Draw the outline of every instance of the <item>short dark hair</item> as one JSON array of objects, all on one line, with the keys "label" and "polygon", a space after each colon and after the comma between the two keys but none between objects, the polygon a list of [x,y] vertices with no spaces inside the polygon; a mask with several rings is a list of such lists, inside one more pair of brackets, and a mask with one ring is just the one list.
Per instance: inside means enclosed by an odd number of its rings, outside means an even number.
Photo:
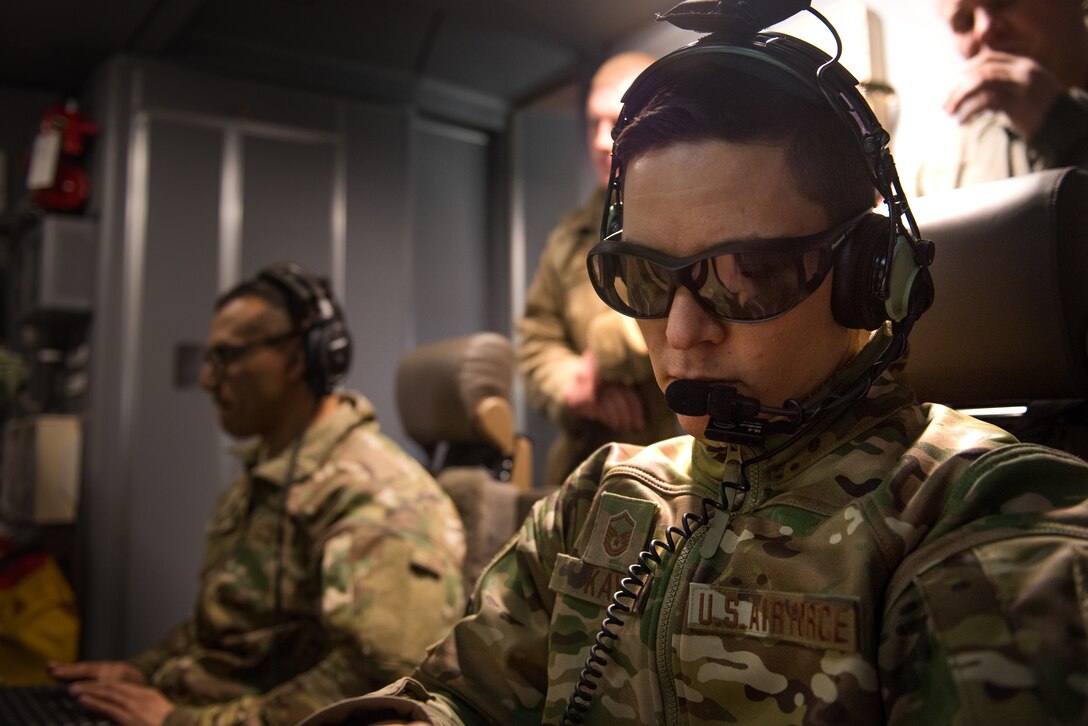
[{"label": "short dark hair", "polygon": [[843,221],[874,205],[876,190],[856,139],[827,103],[811,101],[706,57],[704,62],[670,75],[670,80],[641,107],[622,130],[613,152],[618,161],[625,165],[642,153],[677,142],[693,142],[717,139],[737,143],[768,143],[785,145],[787,163],[803,196],[823,208],[833,222]]},{"label": "short dark hair", "polygon": [[[283,311],[288,319],[292,329],[297,329],[300,323],[285,294],[279,287],[265,280],[259,278],[242,281],[218,296],[214,305],[214,311],[217,312],[233,301],[247,297],[255,297],[265,301],[273,309]],[[267,321],[262,320],[262,325]],[[266,332],[274,332],[270,330]]]}]

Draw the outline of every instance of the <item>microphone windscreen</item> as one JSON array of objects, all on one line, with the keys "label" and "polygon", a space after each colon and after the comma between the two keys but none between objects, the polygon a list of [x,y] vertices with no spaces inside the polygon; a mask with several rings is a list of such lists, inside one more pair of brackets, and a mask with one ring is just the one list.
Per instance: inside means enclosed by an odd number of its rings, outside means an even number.
[{"label": "microphone windscreen", "polygon": [[708,411],[710,386],[708,382],[695,380],[681,379],[673,382],[666,388],[665,395],[667,403],[674,412],[681,415],[694,416],[706,415]]}]

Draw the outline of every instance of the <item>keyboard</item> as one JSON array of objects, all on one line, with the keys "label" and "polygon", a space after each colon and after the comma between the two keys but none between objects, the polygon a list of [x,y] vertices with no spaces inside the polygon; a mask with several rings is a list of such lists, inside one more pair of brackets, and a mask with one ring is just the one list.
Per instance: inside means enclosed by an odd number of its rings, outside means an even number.
[{"label": "keyboard", "polygon": [[65,686],[57,685],[44,685],[40,686],[0,686],[0,726],[115,726],[114,722],[103,716],[86,710],[68,692]]}]

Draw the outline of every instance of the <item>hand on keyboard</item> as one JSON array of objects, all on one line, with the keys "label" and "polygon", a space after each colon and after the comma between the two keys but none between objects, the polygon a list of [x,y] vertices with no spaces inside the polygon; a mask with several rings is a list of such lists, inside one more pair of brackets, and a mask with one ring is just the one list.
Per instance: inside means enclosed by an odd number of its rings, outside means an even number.
[{"label": "hand on keyboard", "polygon": [[82,680],[70,685],[69,692],[85,707],[104,714],[123,726],[160,726],[168,715],[174,710],[175,705],[155,688],[119,681]]}]

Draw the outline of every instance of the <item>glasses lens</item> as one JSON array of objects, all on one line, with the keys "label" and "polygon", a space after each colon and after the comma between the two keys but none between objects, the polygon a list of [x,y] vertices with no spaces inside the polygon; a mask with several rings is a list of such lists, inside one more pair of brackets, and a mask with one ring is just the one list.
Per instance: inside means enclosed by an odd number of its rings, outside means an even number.
[{"label": "glasses lens", "polygon": [[220,343],[205,350],[204,360],[218,370],[222,371],[227,367],[237,362],[257,348],[265,346],[275,346],[285,342],[299,335],[299,331],[293,330],[238,345]]},{"label": "glasses lens", "polygon": [[252,349],[262,342],[258,341],[255,343],[251,343],[240,345],[232,345],[223,343],[213,346],[205,351],[205,359],[215,370],[222,372],[227,368],[239,360]]},{"label": "glasses lens", "polygon": [[222,371],[227,364],[221,344],[204,350],[204,362],[209,365],[216,371]]},{"label": "glasses lens", "polygon": [[672,272],[647,259],[634,255],[619,253],[602,253],[591,256],[590,261],[591,280],[598,293],[605,302],[623,314],[639,318],[661,317],[667,314],[673,291],[675,287]]},{"label": "glasses lens", "polygon": [[760,250],[723,254],[704,258],[680,270],[674,270],[634,253],[608,252],[593,254],[590,266],[594,286],[604,301],[619,312],[638,318],[664,317],[668,314],[676,286],[682,283],[695,294],[705,309],[720,318],[733,321],[756,321],[768,319],[784,313],[802,301],[818,287],[830,268],[831,256],[829,246],[811,249],[791,251]]},{"label": "glasses lens", "polygon": [[673,274],[668,270],[646,259],[625,255],[621,255],[621,277],[627,284],[623,287],[617,286],[617,291],[638,317],[653,317],[667,314],[674,289]]},{"label": "glasses lens", "polygon": [[720,255],[695,263],[691,269],[691,276],[699,297],[713,314],[719,317],[739,321],[755,321],[768,319],[780,315],[796,306],[817,288],[830,267],[830,255],[827,246],[814,249],[793,252],[779,251],[752,251]]}]

